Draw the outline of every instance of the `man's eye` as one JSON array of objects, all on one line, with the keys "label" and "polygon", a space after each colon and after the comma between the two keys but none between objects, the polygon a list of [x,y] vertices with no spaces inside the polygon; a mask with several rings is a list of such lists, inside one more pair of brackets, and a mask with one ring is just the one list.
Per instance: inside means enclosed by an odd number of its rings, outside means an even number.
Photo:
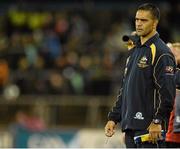
[{"label": "man's eye", "polygon": [[147,20],[146,19],[142,19],[141,21],[146,22]]}]

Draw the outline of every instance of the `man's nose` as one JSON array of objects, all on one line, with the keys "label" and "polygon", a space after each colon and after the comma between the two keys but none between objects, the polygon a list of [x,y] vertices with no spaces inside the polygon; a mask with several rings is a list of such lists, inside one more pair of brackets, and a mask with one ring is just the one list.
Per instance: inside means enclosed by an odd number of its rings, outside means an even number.
[{"label": "man's nose", "polygon": [[136,24],[138,26],[142,26],[142,22],[141,21],[137,21]]}]

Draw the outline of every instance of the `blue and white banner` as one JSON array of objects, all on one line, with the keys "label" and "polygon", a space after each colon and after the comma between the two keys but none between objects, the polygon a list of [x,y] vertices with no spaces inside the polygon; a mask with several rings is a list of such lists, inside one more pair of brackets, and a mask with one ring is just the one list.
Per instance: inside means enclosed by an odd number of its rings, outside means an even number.
[{"label": "blue and white banner", "polygon": [[125,146],[123,142],[123,134],[118,129],[117,131],[113,137],[109,138],[107,138],[104,134],[104,130],[102,129],[90,129],[70,130],[45,130],[41,132],[33,132],[21,127],[16,127],[16,128],[13,134],[12,132],[13,138],[13,148],[121,148],[125,147]]}]

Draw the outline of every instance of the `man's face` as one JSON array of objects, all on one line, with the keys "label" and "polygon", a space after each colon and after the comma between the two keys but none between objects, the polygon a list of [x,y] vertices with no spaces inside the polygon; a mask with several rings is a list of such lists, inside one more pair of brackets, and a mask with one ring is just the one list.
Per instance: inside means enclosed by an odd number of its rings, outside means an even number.
[{"label": "man's face", "polygon": [[156,29],[157,21],[158,20],[153,19],[153,17],[150,11],[140,10],[138,10],[136,14],[135,21],[136,31],[137,35],[142,36],[146,36],[154,30],[152,29]]}]

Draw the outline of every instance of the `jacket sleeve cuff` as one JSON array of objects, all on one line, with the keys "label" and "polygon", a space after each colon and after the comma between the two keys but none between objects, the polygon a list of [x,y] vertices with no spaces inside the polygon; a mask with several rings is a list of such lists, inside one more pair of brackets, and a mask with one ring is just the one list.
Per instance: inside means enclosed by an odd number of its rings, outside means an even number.
[{"label": "jacket sleeve cuff", "polygon": [[164,121],[163,120],[162,116],[158,115],[157,115],[152,118],[154,119],[159,119],[160,121]]},{"label": "jacket sleeve cuff", "polygon": [[113,121],[116,125],[118,122],[116,120],[109,118],[108,117],[108,121]]}]

